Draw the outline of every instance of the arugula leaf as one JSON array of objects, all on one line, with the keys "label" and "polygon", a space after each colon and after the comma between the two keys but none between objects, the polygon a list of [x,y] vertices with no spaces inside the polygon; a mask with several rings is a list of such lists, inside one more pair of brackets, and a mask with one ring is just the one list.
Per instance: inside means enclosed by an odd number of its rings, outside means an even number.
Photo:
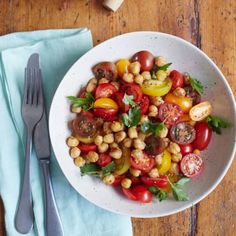
[{"label": "arugula leaf", "polygon": [[84,98],[80,98],[73,96],[69,96],[67,97],[74,106],[79,107],[81,107],[85,110],[83,111],[87,111],[93,108],[93,105],[95,100],[92,94],[87,92],[88,93],[86,93]]},{"label": "arugula leaf", "polygon": [[103,175],[103,176],[107,176],[108,175],[113,171],[115,170],[115,162],[113,161],[111,162],[107,165],[104,167],[102,167]]},{"label": "arugula leaf", "polygon": [[160,131],[164,128],[166,127],[164,123],[153,123],[150,121],[145,121],[141,126],[141,131],[144,133],[152,133],[156,135],[159,135]]},{"label": "arugula leaf", "polygon": [[86,175],[99,176],[99,171],[101,170],[99,166],[93,163],[86,163],[84,166],[80,167],[80,170],[82,175]]},{"label": "arugula leaf", "polygon": [[155,186],[151,186],[147,189],[149,189],[149,191],[153,193],[159,200],[161,203],[161,201],[166,199],[167,197],[167,192],[166,192],[163,190],[159,189]]},{"label": "arugula leaf", "polygon": [[203,86],[199,80],[195,79],[190,77],[190,84],[193,89],[194,90],[198,92],[199,94],[203,94],[204,90]]},{"label": "arugula leaf", "polygon": [[128,114],[123,114],[121,117],[121,119],[124,125],[128,127],[136,126],[140,121],[141,117],[141,113],[140,108],[141,107],[135,106],[131,108],[130,108],[128,112]]},{"label": "arugula leaf", "polygon": [[134,96],[132,95],[128,95],[125,93],[123,98],[122,101],[127,105],[131,105],[133,107],[137,105],[134,101],[133,102]]},{"label": "arugula leaf", "polygon": [[212,130],[218,134],[221,134],[222,131],[221,128],[227,128],[231,126],[232,125],[228,122],[224,120],[219,117],[215,116],[209,116],[207,117],[207,121],[208,125],[212,128]]},{"label": "arugula leaf", "polygon": [[150,72],[151,74],[152,79],[157,79],[156,73],[159,69],[160,70],[166,71],[168,68],[172,63],[168,63],[162,66],[160,66],[160,67],[155,64],[151,70]]}]

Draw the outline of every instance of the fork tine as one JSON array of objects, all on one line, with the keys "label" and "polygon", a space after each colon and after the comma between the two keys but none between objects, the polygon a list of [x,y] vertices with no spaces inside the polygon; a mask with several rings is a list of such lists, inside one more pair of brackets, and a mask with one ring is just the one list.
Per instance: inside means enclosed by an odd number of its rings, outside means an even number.
[{"label": "fork tine", "polygon": [[33,105],[37,105],[38,95],[39,88],[38,81],[37,69],[34,68],[33,71],[33,95],[32,93],[33,98],[32,103]]},{"label": "fork tine", "polygon": [[38,93],[38,105],[43,105],[43,94],[42,81],[41,70],[38,70],[38,86],[39,84],[38,88],[39,86]]},{"label": "fork tine", "polygon": [[32,69],[28,69],[29,76],[28,77],[28,104],[31,105],[32,103],[33,95],[34,87],[33,78],[33,74]]}]

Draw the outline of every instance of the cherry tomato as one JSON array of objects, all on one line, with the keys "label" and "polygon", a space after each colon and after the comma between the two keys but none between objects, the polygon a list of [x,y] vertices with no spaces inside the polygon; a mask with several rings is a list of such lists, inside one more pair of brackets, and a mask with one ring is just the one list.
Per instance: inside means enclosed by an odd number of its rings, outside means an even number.
[{"label": "cherry tomato", "polygon": [[142,50],[144,51],[140,51],[133,55],[132,59],[130,60],[134,61],[138,61],[141,65],[141,71],[150,71],[152,68],[154,64],[154,58],[153,54],[148,51]]},{"label": "cherry tomato", "polygon": [[194,177],[198,175],[199,175],[203,167],[203,162],[202,158],[198,155],[193,153],[190,153],[186,155],[181,159],[180,165],[180,169],[182,173],[186,176],[192,178],[190,177]]},{"label": "cherry tomato", "polygon": [[180,122],[175,125],[171,127],[170,134],[172,141],[173,141],[179,144],[183,144],[181,145],[192,143],[196,136],[196,132],[193,126],[192,126],[186,122]]},{"label": "cherry tomato", "polygon": [[141,89],[139,85],[132,83],[128,83],[130,84],[126,84],[121,87],[121,92],[126,93],[128,95],[132,95],[134,97],[134,101],[138,103],[139,102],[141,101],[143,95]]},{"label": "cherry tomato", "polygon": [[184,87],[184,88],[186,92],[186,97],[190,98],[192,101],[194,106],[195,105],[196,105],[201,102],[201,96],[197,91],[193,90],[194,89],[190,86],[188,86]]},{"label": "cherry tomato", "polygon": [[129,174],[127,176],[132,182],[132,186],[136,185],[141,184],[141,181],[139,177],[134,177],[133,175]]},{"label": "cherry tomato", "polygon": [[171,167],[171,154],[166,150],[164,150],[162,158],[162,162],[160,166],[158,168],[159,174],[163,175],[167,173]]},{"label": "cherry tomato", "polygon": [[122,148],[122,157],[119,159],[115,160],[116,168],[114,172],[117,175],[122,175],[128,171],[131,165],[130,160],[130,149],[128,148]]},{"label": "cherry tomato", "polygon": [[183,156],[189,153],[193,152],[193,148],[192,144],[186,144],[184,145],[179,145],[181,150],[181,153]]},{"label": "cherry tomato", "polygon": [[155,162],[154,158],[149,157],[146,155],[143,156],[145,157],[137,159],[131,156],[130,160],[131,166],[135,168],[136,169],[143,171],[148,172],[152,169],[155,164]]},{"label": "cherry tomato", "polygon": [[112,121],[117,119],[117,116],[116,116],[118,112],[118,110],[114,109],[110,109],[98,108],[94,108],[94,112],[95,116],[100,117],[107,121]]},{"label": "cherry tomato", "polygon": [[183,112],[179,106],[175,104],[167,102],[164,103],[159,106],[159,111],[158,115],[160,119],[160,120],[169,125],[174,125],[179,119],[183,114]]},{"label": "cherry tomato", "polygon": [[165,144],[162,138],[161,138],[157,136],[152,135],[148,136],[145,140],[146,148],[145,146],[145,151],[148,155],[155,156],[163,152],[165,147]]},{"label": "cherry tomato", "polygon": [[155,186],[159,188],[163,188],[167,187],[168,183],[168,181],[167,176],[161,176],[156,178],[152,178],[148,176],[141,176],[141,179],[143,183],[149,186]]},{"label": "cherry tomato", "polygon": [[99,155],[99,160],[98,158],[97,164],[102,167],[104,167],[109,164],[112,160],[112,157],[110,155],[103,153]]},{"label": "cherry tomato", "polygon": [[80,143],[78,146],[78,148],[82,151],[80,152],[87,153],[91,151],[96,151],[97,149],[97,148],[96,144],[86,144]]},{"label": "cherry tomato", "polygon": [[190,111],[189,112],[190,118],[195,121],[201,121],[205,119],[206,117],[210,115],[212,111],[212,107],[210,103],[211,102],[206,101],[204,102],[202,102],[192,107]]},{"label": "cherry tomato", "polygon": [[184,113],[188,113],[189,111],[192,107],[192,100],[190,98],[186,97],[180,97],[176,96],[172,93],[168,93],[165,97],[165,99],[164,97],[165,102],[173,103],[179,106],[180,106]]},{"label": "cherry tomato", "polygon": [[184,80],[183,76],[179,71],[175,70],[171,71],[171,72],[169,76],[171,78],[172,82],[172,88],[173,90],[178,87],[183,87],[184,85]]},{"label": "cherry tomato", "polygon": [[212,135],[212,130],[208,125],[206,122],[198,122],[195,126],[196,133],[196,137],[194,141],[193,140],[193,145],[194,149],[204,150],[208,145],[210,142]]},{"label": "cherry tomato", "polygon": [[178,121],[190,121],[191,120],[189,114],[183,114],[179,119]]},{"label": "cherry tomato", "polygon": [[131,190],[131,189],[132,188],[128,189],[122,187],[122,190],[124,194],[127,198],[131,200],[135,201],[139,200],[137,198]]},{"label": "cherry tomato", "polygon": [[148,96],[146,96],[144,95],[141,100],[140,104],[141,114],[144,115],[148,110],[150,101],[149,100]]},{"label": "cherry tomato", "polygon": [[131,107],[123,102],[124,93],[118,92],[115,94],[115,99],[119,107],[123,113],[126,113],[129,109]]},{"label": "cherry tomato", "polygon": [[109,98],[100,98],[96,100],[94,104],[94,108],[100,108],[109,109],[113,109],[118,110],[118,106],[116,102],[113,99]]},{"label": "cherry tomato", "polygon": [[84,98],[86,93],[86,87],[84,87],[80,90],[79,95],[79,97],[82,98]]},{"label": "cherry tomato", "polygon": [[128,72],[128,67],[130,63],[131,62],[127,59],[121,59],[116,63],[116,67],[118,72],[119,77],[122,78],[124,74]]},{"label": "cherry tomato", "polygon": [[125,175],[117,175],[116,177],[115,175],[115,180],[112,185],[115,186],[116,186],[120,185],[121,181],[125,178]]},{"label": "cherry tomato", "polygon": [[92,69],[92,70],[97,80],[98,79],[105,78],[109,80],[115,80],[117,77],[117,70],[115,64],[111,62],[103,62],[96,64]]},{"label": "cherry tomato", "polygon": [[109,83],[105,83],[98,85],[98,87],[96,89],[95,93],[95,97],[96,99],[101,98],[106,98],[113,97],[113,96],[117,91],[116,87],[113,85]]},{"label": "cherry tomato", "polygon": [[138,201],[142,202],[143,203],[148,203],[152,201],[152,193],[145,187],[141,185],[137,185],[133,187],[132,186],[131,191]]}]

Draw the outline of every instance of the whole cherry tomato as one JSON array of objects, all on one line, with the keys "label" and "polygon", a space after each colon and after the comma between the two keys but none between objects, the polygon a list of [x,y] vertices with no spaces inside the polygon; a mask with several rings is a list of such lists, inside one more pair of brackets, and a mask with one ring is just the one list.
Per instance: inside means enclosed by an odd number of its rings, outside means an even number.
[{"label": "whole cherry tomato", "polygon": [[184,85],[184,80],[183,76],[179,71],[175,70],[171,71],[171,72],[169,76],[171,78],[172,82],[172,88],[173,90],[178,87],[183,87]]},{"label": "whole cherry tomato", "polygon": [[190,144],[180,145],[179,144],[181,151],[181,153],[183,156],[189,153],[193,152],[193,147],[191,143]]},{"label": "whole cherry tomato", "polygon": [[154,178],[147,176],[141,176],[141,181],[145,184],[149,186],[155,186],[159,188],[163,188],[167,187],[168,183],[168,181],[167,176],[162,176]]},{"label": "whole cherry tomato", "polygon": [[137,185],[133,187],[132,186],[131,190],[133,194],[136,198],[139,201],[143,203],[148,203],[152,201],[152,193],[145,187],[141,185]]},{"label": "whole cherry tomato", "polygon": [[134,61],[138,61],[141,65],[141,71],[150,71],[152,68],[154,64],[154,58],[153,54],[148,51],[142,50],[144,51],[140,51],[133,55],[132,59],[130,60]]},{"label": "whole cherry tomato", "polygon": [[127,189],[122,187],[122,190],[124,194],[127,198],[131,200],[135,201],[139,200],[137,198],[131,190],[131,188]]}]

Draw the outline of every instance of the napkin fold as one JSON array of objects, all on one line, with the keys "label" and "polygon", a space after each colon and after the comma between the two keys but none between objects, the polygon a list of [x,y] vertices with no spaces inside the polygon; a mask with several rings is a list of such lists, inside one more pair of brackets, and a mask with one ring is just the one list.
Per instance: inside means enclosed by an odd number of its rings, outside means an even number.
[{"label": "napkin fold", "polygon": [[[42,74],[47,111],[49,110],[54,93],[62,78],[75,61],[92,47],[92,39],[91,32],[85,28],[80,29],[54,30],[15,33],[0,37],[0,135],[0,194],[4,203],[5,213],[5,220],[7,235],[12,236],[22,235],[15,230],[14,224],[15,212],[16,211],[23,177],[24,159],[25,130],[24,123],[21,116],[21,109],[23,90],[24,76],[24,72],[29,56],[33,53],[39,53],[40,57],[40,66],[42,70]],[[132,235],[132,230],[130,218],[125,216],[114,214],[97,207],[79,195],[70,185],[61,171],[55,158],[52,153],[51,158],[51,174],[55,197],[64,230],[65,236],[128,236]],[[37,160],[33,150],[31,161],[31,189],[35,219],[34,228],[28,235],[32,236],[37,235],[41,236],[45,235],[44,218],[44,210],[43,191],[41,183],[41,174]]]}]

